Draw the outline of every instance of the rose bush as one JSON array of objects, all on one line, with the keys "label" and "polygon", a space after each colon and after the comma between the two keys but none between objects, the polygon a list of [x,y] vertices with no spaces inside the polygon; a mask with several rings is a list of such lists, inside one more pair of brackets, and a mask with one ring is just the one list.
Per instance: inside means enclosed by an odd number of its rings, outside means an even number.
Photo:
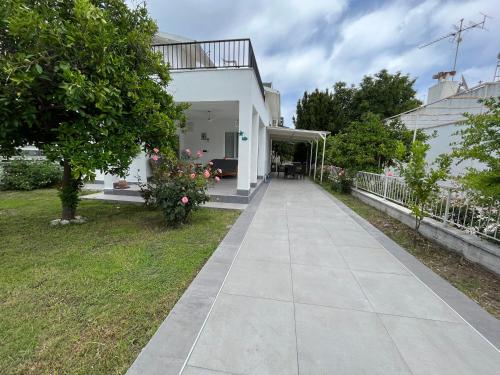
[{"label": "rose bush", "polygon": [[334,170],[329,177],[329,179],[331,182],[333,190],[342,193],[350,193],[353,179],[348,171],[347,173],[345,169],[338,170]]},{"label": "rose bush", "polygon": [[222,171],[212,169],[212,162],[204,166],[197,160],[204,155],[200,151],[196,152],[196,157],[193,157],[189,149],[184,150],[181,157],[175,160],[163,157],[159,150],[154,148],[151,154],[152,176],[147,183],[140,183],[141,191],[147,206],[162,209],[167,226],[176,226],[187,221],[192,211],[197,209],[201,205],[209,200],[208,187],[212,183],[221,181],[219,175]]}]

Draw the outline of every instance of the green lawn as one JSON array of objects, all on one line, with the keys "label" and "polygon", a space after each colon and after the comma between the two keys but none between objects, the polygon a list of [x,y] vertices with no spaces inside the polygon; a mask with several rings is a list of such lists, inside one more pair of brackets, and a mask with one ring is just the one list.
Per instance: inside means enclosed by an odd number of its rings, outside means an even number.
[{"label": "green lawn", "polygon": [[60,373],[95,374],[124,373],[224,236],[239,214],[235,211],[204,209],[194,213],[190,224],[175,230],[164,229],[160,214],[137,205],[83,201],[79,208],[79,214],[90,218],[87,224],[51,228],[49,221],[59,216],[59,203],[55,189],[28,192],[0,192],[0,368],[2,374],[49,374]]}]

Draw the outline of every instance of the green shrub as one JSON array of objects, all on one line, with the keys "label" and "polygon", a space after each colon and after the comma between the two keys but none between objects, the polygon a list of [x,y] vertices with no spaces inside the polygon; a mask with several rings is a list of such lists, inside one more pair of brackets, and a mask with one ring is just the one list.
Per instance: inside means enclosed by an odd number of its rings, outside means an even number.
[{"label": "green shrub", "polygon": [[208,185],[212,180],[219,181],[220,179],[221,170],[214,171],[211,164],[204,166],[196,162],[197,158],[201,157],[202,153],[199,150],[196,158],[191,157],[191,153],[189,149],[185,150],[180,160],[171,160],[161,158],[157,148],[152,157],[152,165],[153,175],[149,181],[145,184],[141,184],[141,190],[147,206],[162,209],[167,226],[176,226],[186,222],[191,212],[199,207],[199,205],[209,200],[208,189]]},{"label": "green shrub", "polygon": [[350,193],[353,179],[350,177],[348,172],[344,169],[340,169],[339,171],[333,171],[329,177],[330,182],[331,180],[332,189],[340,193]]},{"label": "green shrub", "polygon": [[33,190],[35,189],[53,186],[61,181],[62,175],[62,168],[56,164],[47,161],[13,160],[2,164],[2,171],[0,175],[0,190]]}]

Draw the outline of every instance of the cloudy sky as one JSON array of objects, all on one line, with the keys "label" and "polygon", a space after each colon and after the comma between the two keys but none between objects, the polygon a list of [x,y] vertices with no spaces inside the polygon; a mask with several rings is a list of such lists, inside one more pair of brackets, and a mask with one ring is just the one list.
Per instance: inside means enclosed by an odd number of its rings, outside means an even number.
[{"label": "cloudy sky", "polygon": [[286,126],[291,126],[297,100],[308,90],[329,88],[337,81],[357,84],[364,75],[372,74],[384,68],[392,72],[401,71],[417,79],[416,86],[419,98],[425,101],[427,89],[433,82],[432,75],[439,71],[451,69],[454,53],[454,44],[447,39],[421,50],[417,46],[452,31],[453,24],[464,18],[466,24],[470,21],[482,21],[482,12],[492,17],[486,20],[486,30],[473,30],[466,33],[460,49],[457,69],[459,74],[463,74],[470,86],[492,78],[497,55],[500,51],[500,0],[448,1],[429,0],[425,1],[341,0],[254,0],[250,1],[220,0],[147,0],[147,6],[152,17],[157,20],[160,30],[198,40],[204,40],[249,37],[252,41],[263,80],[272,82],[282,95],[282,109]]}]

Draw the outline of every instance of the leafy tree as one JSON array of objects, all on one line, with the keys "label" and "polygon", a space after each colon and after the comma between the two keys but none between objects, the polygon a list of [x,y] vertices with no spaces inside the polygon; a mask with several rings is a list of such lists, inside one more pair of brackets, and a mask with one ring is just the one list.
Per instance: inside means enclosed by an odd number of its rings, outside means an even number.
[{"label": "leafy tree", "polygon": [[293,143],[285,142],[273,142],[272,146],[272,150],[275,154],[280,156],[280,160],[291,160],[293,159],[294,151],[294,145]]},{"label": "leafy tree", "polygon": [[334,91],[332,92],[327,89],[323,91],[316,90],[310,94],[305,92],[303,98],[297,102],[296,116],[298,117],[294,118],[294,126],[299,129],[318,130],[330,131],[332,134],[336,134],[348,124],[352,119],[352,107],[351,103],[355,90],[353,87],[347,87],[346,83],[342,82],[337,82],[334,86]]},{"label": "leafy tree", "polygon": [[430,147],[429,145],[420,141],[415,141],[412,145],[412,151],[410,160],[405,167],[402,174],[407,185],[412,193],[414,200],[410,206],[410,208],[415,218],[415,235],[418,232],[421,222],[425,216],[425,209],[439,191],[438,182],[446,179],[449,174],[451,159],[448,155],[442,155],[434,161],[435,168],[431,168],[426,161],[426,154]]},{"label": "leafy tree", "polygon": [[299,129],[316,130],[322,130],[331,131],[333,128],[332,101],[332,95],[328,89],[324,91],[319,91],[317,88],[314,92],[310,93],[305,92],[303,98],[297,102],[296,117],[294,120],[295,127]]},{"label": "leafy tree", "polygon": [[144,7],[130,8],[121,0],[3,0],[0,7],[0,82],[0,155],[12,155],[22,146],[31,144],[41,149],[49,160],[59,162],[64,168],[61,194],[63,219],[73,219],[78,202],[78,192],[84,179],[93,177],[94,170],[123,175],[134,157],[141,150],[150,151],[150,147],[157,147],[168,154],[177,141],[175,121],[182,118],[183,107],[175,104],[172,97],[165,92],[170,79],[168,70],[160,55],[151,51],[151,44],[157,28]]},{"label": "leafy tree", "polygon": [[384,119],[417,107],[422,104],[416,97],[416,92],[413,88],[414,80],[407,75],[403,75],[399,72],[391,75],[388,71],[384,69],[372,76],[365,76],[361,82],[358,89],[355,92],[352,103],[353,119],[361,119],[364,113],[371,112],[377,114]]},{"label": "leafy tree", "polygon": [[327,148],[328,152],[327,157],[328,162],[339,167],[358,171],[360,170],[378,172],[384,168],[391,165],[398,155],[398,150],[403,147],[402,142],[398,140],[391,128],[387,127],[377,115],[370,113],[364,115],[361,121],[354,121],[348,127],[338,134],[327,138]]},{"label": "leafy tree", "polygon": [[500,98],[493,98],[482,101],[488,109],[488,112],[474,115],[470,114],[465,114],[467,127],[455,133],[461,136],[461,141],[456,144],[451,144],[454,146],[452,156],[457,157],[460,162],[467,160],[476,160],[484,164],[486,168],[482,171],[475,168],[469,168],[462,180],[465,186],[474,190],[478,191],[486,197],[491,197],[496,200],[500,199]]}]

